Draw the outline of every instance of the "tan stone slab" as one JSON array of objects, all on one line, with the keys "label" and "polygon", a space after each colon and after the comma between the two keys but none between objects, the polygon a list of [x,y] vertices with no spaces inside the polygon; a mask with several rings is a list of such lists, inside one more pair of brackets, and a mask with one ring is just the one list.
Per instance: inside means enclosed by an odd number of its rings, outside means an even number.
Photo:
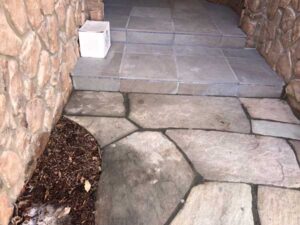
[{"label": "tan stone slab", "polygon": [[292,190],[284,189],[269,187],[259,187],[258,192],[258,209],[261,225],[300,225],[300,192],[296,190]]},{"label": "tan stone slab", "polygon": [[244,184],[220,183],[215,183],[207,183],[194,187],[189,195],[185,205],[172,222],[171,225],[215,225],[253,225],[252,204],[251,186]]},{"label": "tan stone slab", "polygon": [[102,173],[97,196],[96,211],[96,225],[115,225],[126,224],[134,225],[141,224],[148,225],[165,224],[182,199],[188,191],[195,175],[189,165],[174,144],[167,139],[164,135],[158,132],[137,132],[117,142],[108,146],[103,155]]},{"label": "tan stone slab", "polygon": [[290,123],[300,124],[300,120],[297,119],[293,113],[287,102],[279,99],[271,99],[263,98],[265,99],[245,98],[240,98],[240,99],[242,103],[247,109],[249,113],[252,118],[257,119],[271,120],[283,122]]},{"label": "tan stone slab", "polygon": [[198,172],[207,179],[212,180],[224,181],[241,182],[260,184],[265,184],[288,187],[300,187],[300,170],[293,151],[289,145],[285,140],[279,138],[256,136],[252,135],[228,133],[227,132],[184,130],[168,130],[167,135],[177,143],[191,161]]},{"label": "tan stone slab", "polygon": [[294,141],[290,140],[289,142],[291,143],[294,149],[299,162],[300,162],[300,141]]},{"label": "tan stone slab", "polygon": [[124,101],[123,97],[121,93],[104,92],[82,91],[74,91],[65,109],[65,113],[71,115],[78,115],[109,116],[125,116],[125,112]]},{"label": "tan stone slab", "polygon": [[244,133],[250,132],[250,127],[249,122],[240,104],[238,99],[234,98],[211,97],[197,96],[182,96],[160,95],[131,94],[129,95],[130,103],[130,109],[131,111],[129,117],[144,128],[190,128],[213,129],[239,132]]},{"label": "tan stone slab", "polygon": [[278,137],[293,139],[300,140],[300,125],[283,123],[270,121],[256,120],[252,120],[252,127],[253,133],[262,135]]},{"label": "tan stone slab", "polygon": [[86,129],[96,138],[98,142],[101,147],[105,146],[131,133],[137,130],[137,127],[127,120],[128,119],[122,118],[114,118],[96,117],[74,116],[68,116],[66,117],[70,119],[77,123]]}]

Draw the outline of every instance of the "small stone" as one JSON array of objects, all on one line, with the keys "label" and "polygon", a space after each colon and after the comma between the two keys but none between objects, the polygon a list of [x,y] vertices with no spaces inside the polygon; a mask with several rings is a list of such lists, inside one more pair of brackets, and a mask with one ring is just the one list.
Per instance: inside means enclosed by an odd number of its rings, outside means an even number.
[{"label": "small stone", "polygon": [[273,185],[287,187],[300,187],[300,170],[293,151],[290,146],[285,140],[278,138],[241,134],[222,132],[194,130],[168,130],[166,134],[179,146],[191,161],[196,169],[205,179],[223,181]]},{"label": "small stone", "polygon": [[30,22],[32,26],[36,29],[40,26],[43,20],[43,16],[41,12],[41,4],[40,0],[26,0],[25,3],[27,7],[27,14]]},{"label": "small stone", "polygon": [[12,216],[14,208],[10,202],[9,198],[5,192],[1,192],[0,195],[0,224],[3,225],[9,224],[10,218]]},{"label": "small stone", "polygon": [[295,76],[299,78],[300,78],[300,61],[299,59],[295,65],[295,70],[294,68]]},{"label": "small stone", "polygon": [[281,225],[285,224],[292,225],[299,225],[300,219],[300,192],[296,190],[292,190],[284,189],[269,187],[264,187],[260,186],[258,189],[258,209],[261,225]]},{"label": "small stone", "polygon": [[7,104],[6,96],[4,94],[0,93],[0,128],[1,128],[4,122],[7,109],[6,102]]},{"label": "small stone", "polygon": [[9,12],[11,20],[12,20],[14,25],[17,29],[22,35],[28,31],[29,29],[27,17],[26,10],[25,6],[24,1],[16,0],[5,0],[3,1],[5,9]]},{"label": "small stone", "polygon": [[174,210],[188,191],[191,184],[194,178],[194,174],[189,165],[173,143],[168,140],[164,135],[158,132],[137,132],[115,143],[116,147],[108,146],[105,150],[103,157],[102,174],[97,195],[96,212],[96,224],[100,225],[141,224],[165,224]]},{"label": "small stone", "polygon": [[250,127],[249,122],[244,112],[238,99],[228,97],[224,98],[220,97],[188,96],[155,95],[137,94],[129,94],[130,108],[131,109],[129,117],[144,128],[151,128],[155,129],[160,128],[189,128],[210,129],[214,129],[247,133],[250,131]]},{"label": "small stone", "polygon": [[241,98],[241,103],[245,106],[251,117],[251,118],[256,119],[271,120],[283,122],[290,123],[300,124],[300,122],[293,113],[290,107],[287,102],[279,99],[271,99],[263,98],[265,99],[245,98]]},{"label": "small stone", "polygon": [[49,42],[49,50],[52,52],[50,53],[55,53],[58,51],[59,47],[59,27],[57,17],[54,15],[51,16],[47,18],[48,24],[47,22],[47,27]]},{"label": "small stone", "polygon": [[41,0],[41,6],[42,10],[45,15],[50,15],[52,14],[54,10],[55,0]]},{"label": "small stone", "polygon": [[35,98],[33,99],[27,103],[26,108],[26,118],[28,126],[31,132],[34,133],[38,131],[38,130],[42,128],[43,121],[44,115],[44,111],[45,109],[44,104],[42,100],[38,98]]},{"label": "small stone", "polygon": [[0,54],[11,56],[16,56],[19,54],[22,44],[22,40],[17,36],[9,25],[4,14],[4,12],[2,8],[0,8],[0,28],[1,26],[0,33]]},{"label": "small stone", "polygon": [[81,126],[88,130],[97,140],[100,146],[102,147],[112,143],[113,142],[137,130],[137,127],[127,120],[128,119],[122,118],[118,118],[96,117],[74,116],[70,116],[66,117],[68,118],[79,124]]},{"label": "small stone", "polygon": [[65,7],[66,9],[65,1],[63,0],[58,0],[55,6],[55,10],[57,15],[58,21],[60,28],[63,28],[65,25],[66,18]]},{"label": "small stone", "polygon": [[75,91],[70,98],[69,102],[65,108],[65,113],[69,115],[104,116],[125,116],[125,112],[124,101],[122,94],[118,93],[108,92],[104,92],[82,91]]},{"label": "small stone", "polygon": [[277,63],[277,69],[278,73],[284,77],[287,82],[289,81],[292,75],[292,62],[291,53],[289,52],[280,56]]},{"label": "small stone", "polygon": [[287,138],[293,139],[300,140],[300,125],[283,123],[277,122],[258,120],[252,120],[252,127],[253,133],[262,135]]},{"label": "small stone", "polygon": [[187,200],[182,210],[177,214],[175,218],[171,223],[171,225],[197,225],[201,224],[206,225],[214,225],[218,224],[227,225],[254,225],[252,213],[252,202],[251,187],[245,184],[217,183],[210,182],[194,187],[189,195]]},{"label": "small stone", "polygon": [[66,19],[66,34],[68,39],[72,37],[76,34],[77,30],[75,20],[75,14],[73,9],[70,5],[68,9],[67,8]]},{"label": "small stone", "polygon": [[35,77],[38,69],[38,65],[41,49],[41,44],[36,34],[32,32],[28,35],[24,41],[22,48],[21,53],[19,57],[20,62],[20,66],[21,72],[25,74],[27,77],[31,78]]},{"label": "small stone", "polygon": [[286,32],[294,27],[294,25],[296,18],[296,14],[292,7],[286,7],[284,10],[283,16],[282,18],[281,25],[283,32]]},{"label": "small stone", "polygon": [[38,85],[39,89],[43,89],[48,82],[51,76],[51,67],[50,56],[48,52],[44,50],[41,53],[40,61],[39,66],[38,74],[37,77],[38,81]]},{"label": "small stone", "polygon": [[23,164],[20,159],[20,158],[15,152],[9,151],[4,151],[0,156],[0,176],[8,188],[12,188],[19,180],[24,179],[23,175],[24,171]]}]

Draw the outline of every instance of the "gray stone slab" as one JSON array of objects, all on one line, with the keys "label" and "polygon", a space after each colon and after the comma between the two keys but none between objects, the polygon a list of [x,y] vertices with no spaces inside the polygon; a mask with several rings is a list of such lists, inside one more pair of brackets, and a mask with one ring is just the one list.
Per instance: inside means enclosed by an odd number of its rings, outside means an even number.
[{"label": "gray stone slab", "polygon": [[248,98],[242,98],[240,99],[242,103],[247,109],[247,110],[252,118],[257,119],[271,120],[283,122],[290,123],[300,124],[300,122],[293,113],[290,107],[287,102],[279,99],[270,99],[266,98],[262,99]]},{"label": "gray stone slab", "polygon": [[[261,61],[259,62],[255,60],[253,60],[242,58],[228,58],[228,60],[238,79],[241,84],[246,84],[271,85],[280,86],[278,85],[283,84],[283,80],[267,65],[265,61]],[[254,65],[256,66],[249,66],[249,64]]]},{"label": "gray stone slab", "polygon": [[158,32],[169,33],[173,33],[174,29],[173,27],[173,23],[171,19],[164,19],[144,17],[137,17],[131,16],[129,20],[128,26],[128,30],[143,31]]},{"label": "gray stone slab", "polygon": [[96,205],[96,225],[143,224],[165,224],[181,200],[188,191],[194,177],[194,175],[189,165],[173,143],[168,140],[163,134],[156,132],[137,132],[105,148],[102,167],[103,171],[100,180]]},{"label": "gray stone slab", "polygon": [[245,48],[246,44],[246,38],[244,37],[225,36],[222,36],[222,42],[220,47],[225,48]]},{"label": "gray stone slab", "polygon": [[258,209],[261,225],[281,225],[285,224],[292,225],[300,225],[300,192],[296,190],[292,190],[284,189],[269,187],[258,187]]},{"label": "gray stone slab", "polygon": [[182,55],[195,56],[202,55],[207,56],[220,57],[224,56],[222,49],[218,48],[211,48],[200,46],[181,46],[175,45],[174,47],[174,51],[176,55]]},{"label": "gray stone slab", "polygon": [[238,83],[238,82],[234,74],[227,61],[224,57],[217,57],[205,55],[200,55],[198,56],[177,56],[178,76],[180,81],[186,81],[202,83]]},{"label": "gray stone slab", "polygon": [[175,63],[175,58],[170,55],[162,55],[140,54],[128,54],[126,53],[123,59],[121,68],[120,73],[121,78],[133,78],[148,79],[171,80],[177,80],[177,75]]},{"label": "gray stone slab", "polygon": [[111,30],[111,41],[114,42],[126,42],[126,31],[116,30]]},{"label": "gray stone slab", "polygon": [[120,79],[116,78],[117,79],[109,78],[103,78],[99,77],[97,78],[85,76],[81,77],[77,76],[72,78],[73,84],[73,86],[75,90],[84,91],[119,91],[120,89]]},{"label": "gray stone slab", "polygon": [[178,89],[178,83],[175,81],[163,81],[147,80],[127,79],[122,79],[121,82],[120,90],[121,92],[144,93],[148,93],[169,94],[176,94]]},{"label": "gray stone slab", "polygon": [[121,53],[109,52],[106,58],[102,59],[90,58],[79,58],[75,67],[75,68],[72,73],[72,76],[91,77],[119,77],[119,70],[121,63],[122,56],[123,54]]},{"label": "gray stone slab", "polygon": [[251,123],[252,123],[252,127],[253,133],[262,135],[278,137],[300,140],[300,125],[284,123],[270,121],[258,120],[252,120]]},{"label": "gray stone slab", "polygon": [[209,47],[220,47],[221,45],[221,41],[222,37],[220,36],[199,35],[197,35],[179,34],[175,34],[175,39],[174,41],[175,45],[197,45]]},{"label": "gray stone slab", "polygon": [[67,117],[86,129],[87,130],[95,137],[101,147],[103,147],[121,138],[126,136],[131,133],[137,130],[137,127],[127,120],[128,119],[122,118],[118,118],[98,117],[76,116],[67,116]]},{"label": "gray stone slab", "polygon": [[152,54],[157,55],[155,54],[166,55],[173,55],[173,47],[170,45],[164,45],[146,44],[127,44],[126,47],[126,53],[143,54]]},{"label": "gray stone slab", "polygon": [[110,26],[112,30],[125,30],[127,28],[127,24],[129,19],[129,16],[123,16],[117,15],[119,16],[110,15],[106,15],[105,17],[105,21],[109,21],[110,22]]},{"label": "gray stone slab", "polygon": [[133,8],[131,12],[131,16],[139,17],[143,17],[158,18],[162,20],[167,19],[167,20],[171,20],[171,10],[170,8],[166,8],[148,7],[133,7]]},{"label": "gray stone slab", "polygon": [[[295,150],[296,156],[297,157],[299,164],[300,162],[300,141],[289,140],[289,143],[293,146],[294,152]],[[300,164],[299,165],[300,167]]]},{"label": "gray stone slab", "polygon": [[246,133],[250,132],[250,127],[249,122],[237,98],[206,97],[192,96],[153,95],[131,94],[129,95],[130,103],[130,113],[129,117],[144,128],[191,128],[212,129],[225,130]]},{"label": "gray stone slab", "polygon": [[221,50],[223,51],[223,52],[226,57],[230,57],[245,58],[250,58],[256,60],[262,60],[262,56],[258,53],[256,49],[234,49],[230,48],[226,49],[227,48]]},{"label": "gray stone slab", "polygon": [[179,94],[199,95],[216,96],[237,96],[238,85],[236,84],[211,84],[191,83],[179,83],[178,95]]},{"label": "gray stone slab", "polygon": [[172,19],[174,20],[175,33],[180,33],[199,34],[203,34],[220,35],[220,33],[215,25],[209,18],[205,18],[202,16],[196,16],[194,17],[186,17],[176,18]]},{"label": "gray stone slab", "polygon": [[173,44],[174,38],[174,34],[172,33],[161,33],[141,32],[127,31],[127,42],[129,43],[133,43],[152,44],[166,44],[168,45]]},{"label": "gray stone slab", "polygon": [[175,218],[171,223],[171,225],[218,225],[220,224],[225,225],[254,225],[252,211],[252,201],[251,186],[244,184],[220,183],[210,182],[194,187],[188,197],[182,210],[177,214]]},{"label": "gray stone slab", "polygon": [[105,16],[129,16],[132,9],[132,7],[120,6],[116,6],[106,5],[104,9],[105,11]]},{"label": "gray stone slab", "polygon": [[283,88],[283,84],[279,85],[264,85],[254,84],[252,85],[239,85],[239,89],[238,94],[239,97],[249,97],[256,98],[254,97],[273,98],[279,98],[282,94]]},{"label": "gray stone slab", "polygon": [[119,93],[105,92],[81,91],[74,91],[68,103],[65,108],[65,114],[70,115],[82,115],[103,116],[124,116],[125,114],[124,100],[122,94]]},{"label": "gray stone slab", "polygon": [[211,131],[189,130],[168,130],[167,135],[177,143],[191,161],[198,172],[205,178],[211,180],[237,182],[272,185],[287,187],[300,187],[300,169],[298,165],[293,151],[289,145],[285,140],[278,138],[257,136],[253,135]]}]

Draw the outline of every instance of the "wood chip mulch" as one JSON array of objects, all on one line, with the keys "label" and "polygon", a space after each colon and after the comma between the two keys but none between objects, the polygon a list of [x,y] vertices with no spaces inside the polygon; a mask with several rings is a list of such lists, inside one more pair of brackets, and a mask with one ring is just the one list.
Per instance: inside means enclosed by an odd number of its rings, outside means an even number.
[{"label": "wood chip mulch", "polygon": [[46,213],[49,218],[50,211],[59,210],[52,215],[59,218],[67,215],[69,222],[62,222],[58,224],[91,225],[95,225],[95,217],[94,213],[95,209],[96,192],[101,170],[101,160],[99,147],[95,138],[84,129],[75,123],[63,117],[55,127],[51,135],[47,147],[42,156],[38,159],[37,166],[31,178],[24,189],[24,191],[17,201],[15,209],[15,214],[12,220],[11,224],[45,224],[39,221],[44,219]]}]

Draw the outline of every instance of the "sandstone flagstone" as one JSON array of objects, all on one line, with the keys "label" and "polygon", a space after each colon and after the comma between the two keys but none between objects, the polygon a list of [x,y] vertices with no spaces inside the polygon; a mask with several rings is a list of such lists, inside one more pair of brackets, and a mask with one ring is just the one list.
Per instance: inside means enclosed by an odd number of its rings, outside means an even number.
[{"label": "sandstone flagstone", "polygon": [[105,148],[103,156],[102,175],[101,175],[96,206],[96,225],[103,225],[137,224],[144,225],[165,224],[175,209],[189,189],[194,177],[194,174],[191,168],[174,144],[167,139],[164,135],[158,132],[137,132]]},{"label": "sandstone flagstone", "polygon": [[268,99],[266,98],[262,99],[246,98],[242,98],[240,99],[242,103],[247,109],[251,117],[257,119],[271,120],[283,122],[290,123],[300,124],[300,122],[293,113],[290,107],[287,102],[279,99]]},{"label": "sandstone flagstone", "polygon": [[293,139],[300,140],[300,125],[283,123],[269,121],[257,120],[252,120],[252,127],[253,133],[262,135],[280,137]]},{"label": "sandstone flagstone", "polygon": [[196,96],[181,96],[159,95],[131,94],[129,95],[130,103],[130,113],[129,117],[144,128],[191,128],[214,129],[246,133],[250,132],[250,127],[249,122],[237,98],[204,97]]},{"label": "sandstone flagstone", "polygon": [[122,94],[118,93],[103,92],[83,91],[79,91],[73,93],[65,109],[65,113],[71,115],[82,115],[105,116],[124,116],[125,114],[124,100]]},{"label": "sandstone flagstone", "polygon": [[278,138],[241,134],[228,133],[224,132],[192,130],[168,130],[167,135],[177,143],[191,161],[198,172],[207,179],[212,180],[224,181],[241,182],[260,184],[264,184],[287,187],[300,187],[300,169],[298,165],[293,151],[289,145],[285,140]]},{"label": "sandstone flagstone", "polygon": [[86,129],[96,138],[98,142],[101,147],[105,146],[131,133],[137,130],[137,127],[127,120],[128,119],[122,118],[117,118],[97,117],[75,116],[66,116],[70,119],[82,126]]},{"label": "sandstone flagstone", "polygon": [[189,195],[184,207],[176,216],[170,225],[221,225],[253,225],[252,202],[251,187],[245,184],[219,183],[210,182],[194,187]]},{"label": "sandstone flagstone", "polygon": [[286,224],[291,225],[300,225],[300,192],[297,190],[292,190],[284,189],[269,187],[259,187],[258,192],[258,209],[261,225],[282,225]]}]

